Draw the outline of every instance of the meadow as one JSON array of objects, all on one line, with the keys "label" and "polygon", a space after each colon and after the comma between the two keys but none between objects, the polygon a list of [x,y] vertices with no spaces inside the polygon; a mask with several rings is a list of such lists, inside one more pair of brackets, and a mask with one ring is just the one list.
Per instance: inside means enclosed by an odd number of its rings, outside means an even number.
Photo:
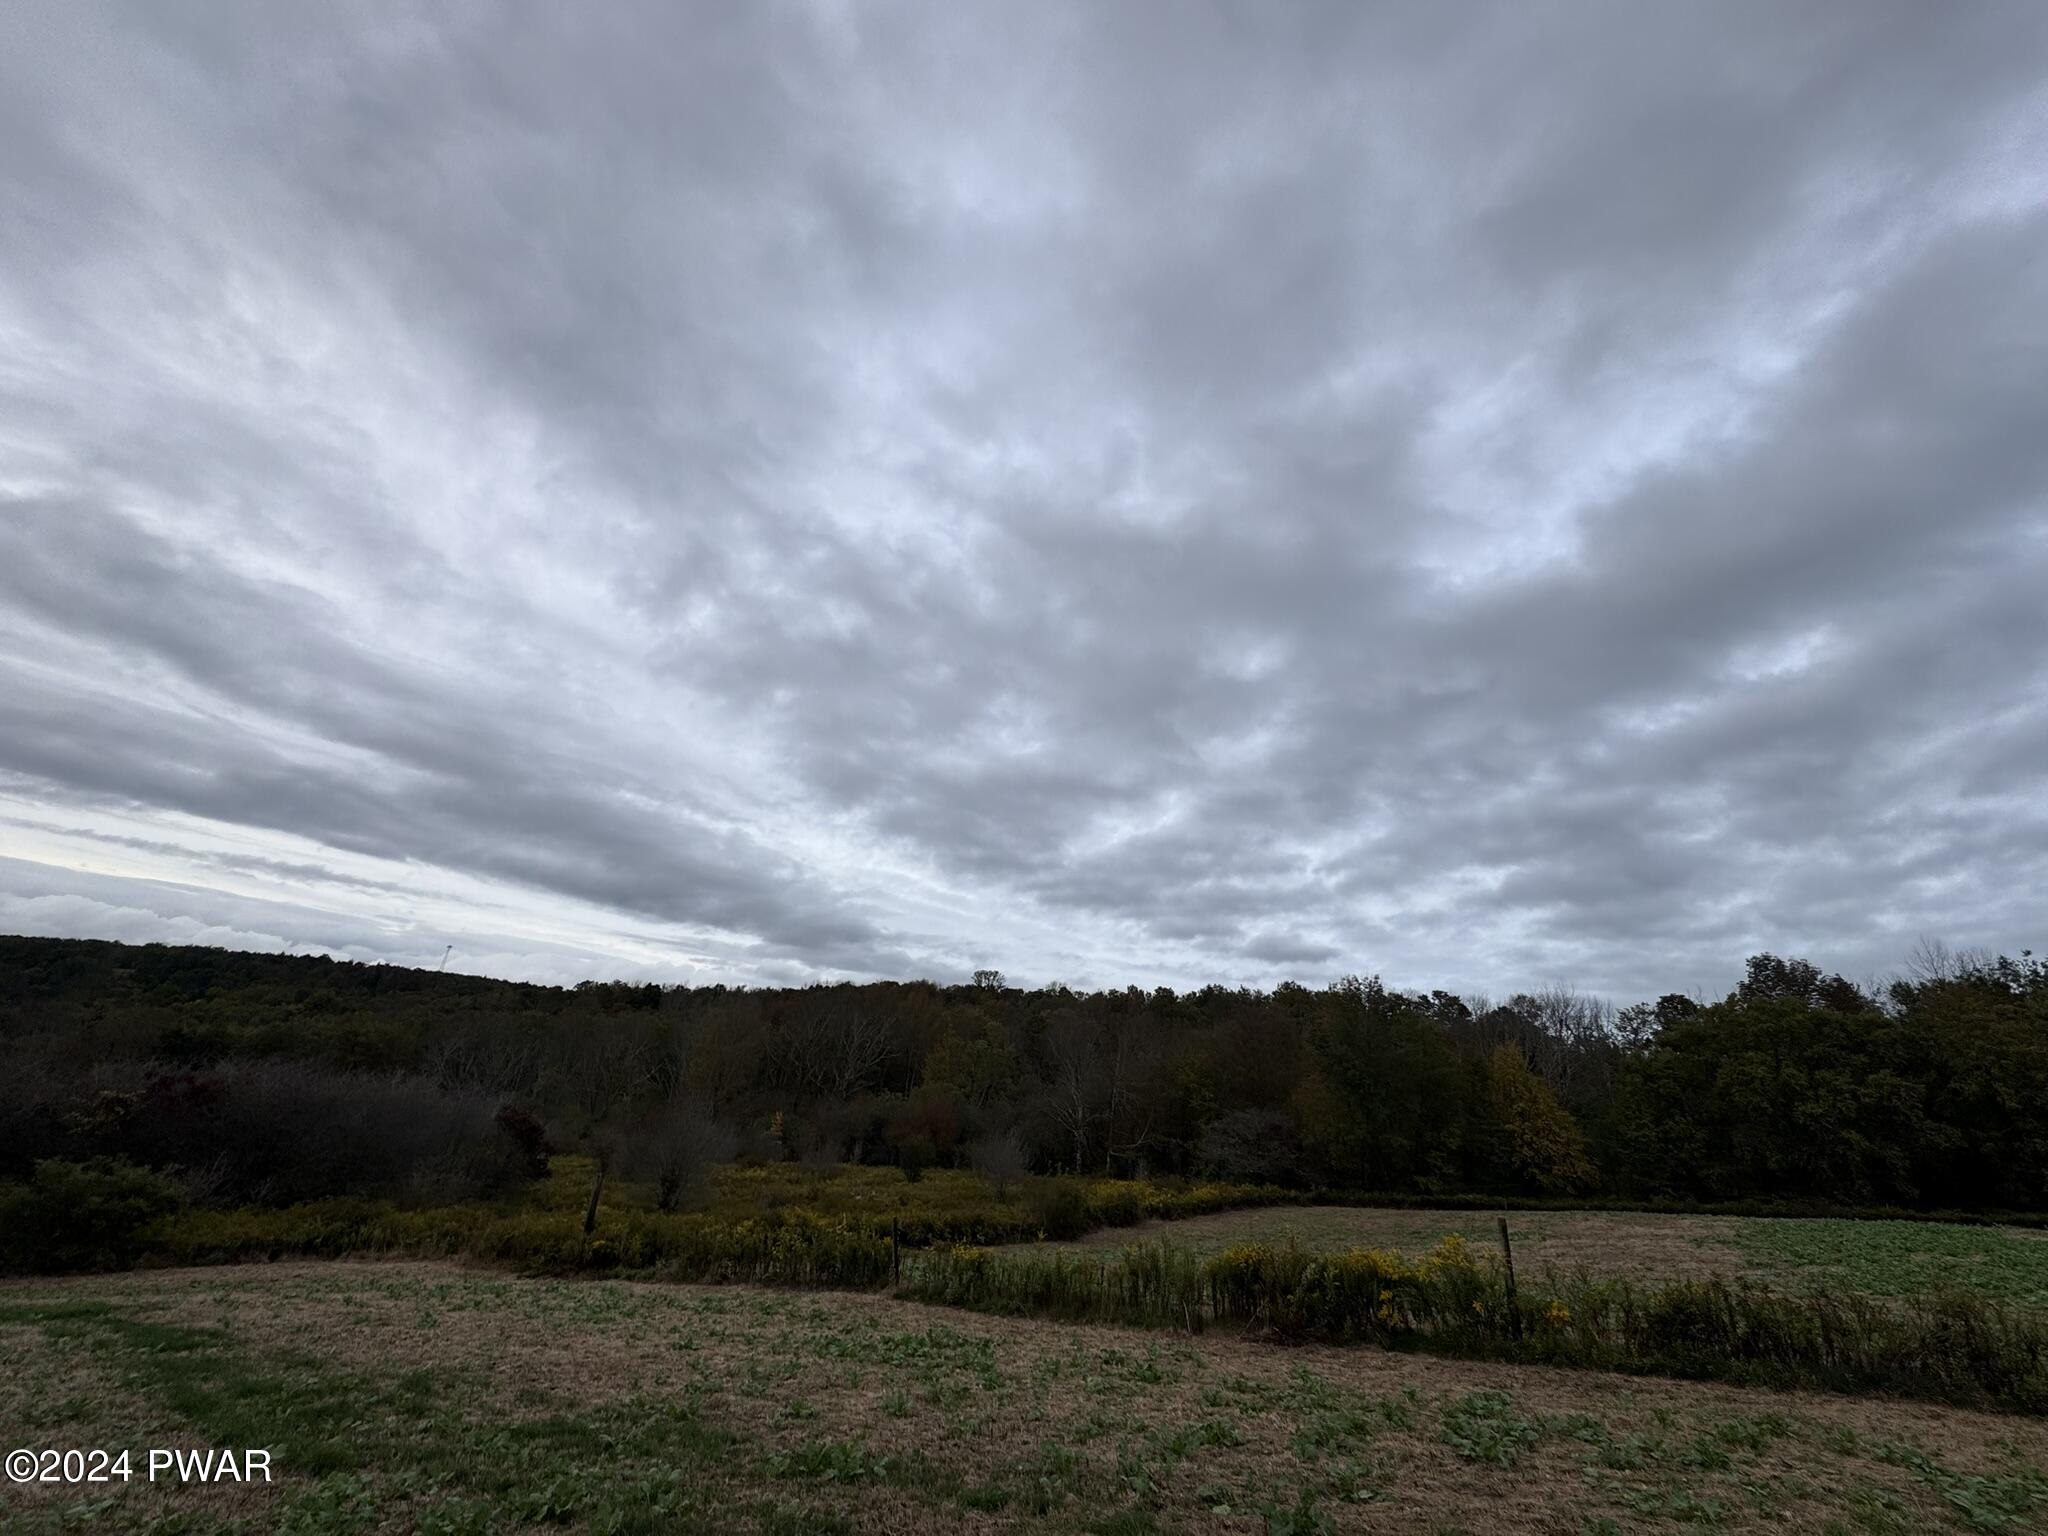
[{"label": "meadow", "polygon": [[[2041,1245],[2027,1234],[1920,1223],[1737,1221],[1560,1211],[1516,1215],[1525,1240],[1519,1281],[1468,1211],[1285,1209],[1300,1195],[1213,1183],[1017,1178],[998,1187],[962,1170],[911,1178],[887,1170],[772,1164],[715,1168],[690,1210],[661,1210],[657,1191],[606,1177],[587,1159],[561,1158],[548,1176],[507,1199],[434,1207],[344,1197],[284,1207],[155,1207],[149,1177],[115,1167],[45,1164],[0,1207],[6,1249],[48,1271],[367,1255],[465,1258],[535,1274],[618,1273],[677,1281],[877,1290],[976,1311],[1182,1330],[1237,1328],[1292,1342],[1368,1343],[1441,1355],[1900,1396],[2031,1413],[2048,1413],[2048,1312],[2032,1304]],[[1123,1233],[1120,1244],[1057,1242],[1106,1229]],[[1913,1262],[1938,1267],[1938,1283],[1912,1288]],[[1742,1244],[1766,1258],[1745,1268]]]},{"label": "meadow", "polygon": [[11,1446],[271,1447],[282,1480],[276,1486],[8,1488],[6,1529],[183,1532],[760,1531],[1473,1531],[1494,1524],[1583,1535],[1683,1526],[1869,1533],[2048,1528],[2048,1240],[2030,1230],[1979,1225],[1551,1210],[1510,1213],[1521,1287],[1510,1299],[1491,1218],[1475,1210],[1311,1205],[1285,1192],[1218,1184],[1022,1178],[999,1193],[975,1174],[773,1164],[717,1168],[689,1212],[661,1213],[648,1187],[610,1178],[584,1232],[595,1164],[560,1156],[548,1176],[511,1199],[440,1208],[337,1199],[278,1209],[188,1207],[148,1223],[127,1273],[0,1280],[0,1418]]},{"label": "meadow", "polygon": [[276,1446],[274,1486],[14,1488],[1,1492],[8,1530],[150,1532],[757,1532],[767,1536],[906,1531],[1147,1532],[1531,1531],[1576,1536],[1668,1529],[1892,1534],[2037,1530],[2048,1516],[2048,1424],[1960,1409],[1317,1346],[1281,1349],[1219,1329],[1193,1335],[949,1312],[880,1294],[518,1277],[434,1261],[268,1264],[0,1282],[0,1419],[16,1444]]},{"label": "meadow", "polygon": [[1000,1195],[982,1177],[964,1170],[934,1170],[909,1180],[897,1169],[776,1163],[720,1166],[686,1210],[659,1211],[651,1186],[615,1178],[603,1181],[591,1232],[583,1222],[596,1168],[588,1157],[556,1156],[547,1175],[510,1198],[440,1206],[340,1197],[281,1207],[191,1207],[167,1215],[136,1232],[126,1259],[177,1264],[375,1253],[477,1257],[544,1272],[660,1268],[685,1277],[870,1284],[890,1269],[893,1250],[961,1244],[1019,1244],[1302,1197],[1282,1190],[1214,1182],[1020,1177]]},{"label": "meadow", "polygon": [[2048,1229],[1913,1219],[1723,1215],[1641,1211],[1317,1204],[1304,1192],[1222,1182],[1020,1177],[999,1197],[986,1180],[967,1170],[935,1169],[909,1181],[896,1169],[776,1163],[717,1167],[690,1212],[656,1213],[651,1188],[625,1179],[605,1182],[594,1238],[585,1242],[579,1226],[596,1169],[588,1157],[556,1156],[547,1177],[510,1200],[427,1209],[341,1198],[280,1209],[191,1209],[158,1224],[138,1255],[146,1262],[186,1263],[379,1252],[484,1257],[540,1268],[582,1269],[660,1263],[684,1233],[772,1230],[809,1223],[873,1245],[894,1237],[912,1249],[959,1244],[999,1247],[1005,1255],[1111,1258],[1132,1243],[1165,1243],[1204,1260],[1247,1242],[1323,1254],[1363,1248],[1420,1259],[1451,1235],[1482,1255],[1498,1251],[1497,1217],[1506,1215],[1518,1269],[1530,1280],[1583,1274],[1642,1282],[1725,1280],[1780,1290],[1901,1298],[1952,1288],[1991,1302],[2048,1310]]},{"label": "meadow", "polygon": [[[1517,1265],[1530,1277],[1579,1271],[1642,1280],[1700,1280],[1715,1276],[1785,1290],[1824,1288],[1838,1293],[1898,1298],[1950,1286],[1994,1301],[2048,1309],[2048,1233],[2037,1228],[1892,1219],[1758,1217],[1574,1210],[1525,1210],[1505,1212]],[[1092,1231],[1068,1242],[1033,1243],[1029,1251],[1103,1254],[1134,1241],[1169,1241],[1206,1258],[1240,1243],[1291,1244],[1314,1253],[1377,1248],[1419,1259],[1448,1235],[1460,1235],[1477,1251],[1498,1247],[1494,1215],[1465,1210],[1306,1205],[1240,1209]]]}]

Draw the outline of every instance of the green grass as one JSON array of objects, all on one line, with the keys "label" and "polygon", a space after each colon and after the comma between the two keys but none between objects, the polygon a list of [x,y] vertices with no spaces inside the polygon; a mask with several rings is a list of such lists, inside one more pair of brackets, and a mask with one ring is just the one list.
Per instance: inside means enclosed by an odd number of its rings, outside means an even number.
[{"label": "green grass", "polygon": [[2021,1306],[2048,1309],[2048,1234],[2011,1228],[1878,1220],[1786,1219],[1740,1222],[1735,1239],[1758,1271],[1782,1282],[1820,1286],[1874,1296],[1905,1297],[1948,1286]]}]

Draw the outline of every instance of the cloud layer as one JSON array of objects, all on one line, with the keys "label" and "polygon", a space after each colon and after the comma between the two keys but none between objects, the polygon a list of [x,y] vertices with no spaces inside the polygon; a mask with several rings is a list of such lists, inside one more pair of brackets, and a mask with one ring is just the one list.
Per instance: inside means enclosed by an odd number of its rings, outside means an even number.
[{"label": "cloud layer", "polygon": [[12,7],[0,28],[0,867],[0,928],[301,943],[553,978],[587,971],[753,980],[1006,969],[1023,980],[1238,982],[1378,969],[1397,981],[1500,989],[1560,978],[1623,995],[1725,983],[1750,949],[1796,950],[1855,973],[1889,965],[1921,934],[2009,948],[2040,942],[2048,828],[2048,15],[2039,5],[1528,5],[1498,7],[882,6]]}]

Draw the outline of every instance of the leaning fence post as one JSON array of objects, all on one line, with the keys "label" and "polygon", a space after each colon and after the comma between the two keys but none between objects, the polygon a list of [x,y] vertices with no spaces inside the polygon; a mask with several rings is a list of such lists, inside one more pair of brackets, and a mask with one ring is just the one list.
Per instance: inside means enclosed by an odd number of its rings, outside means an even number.
[{"label": "leaning fence post", "polygon": [[1498,1219],[1498,1228],[1505,1269],[1505,1286],[1511,1336],[1518,1341],[1522,1338],[1522,1321],[1518,1306],[1517,1291],[1509,1233],[1508,1222],[1504,1216]]}]

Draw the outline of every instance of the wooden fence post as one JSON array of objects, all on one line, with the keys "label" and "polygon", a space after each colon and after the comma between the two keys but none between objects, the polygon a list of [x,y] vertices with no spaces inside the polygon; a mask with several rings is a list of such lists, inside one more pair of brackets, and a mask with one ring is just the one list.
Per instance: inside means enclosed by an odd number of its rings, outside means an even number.
[{"label": "wooden fence post", "polygon": [[1518,1304],[1516,1282],[1507,1220],[1504,1216],[1498,1219],[1498,1228],[1505,1268],[1505,1287],[1511,1336],[1518,1341],[1522,1338],[1522,1321]]}]

